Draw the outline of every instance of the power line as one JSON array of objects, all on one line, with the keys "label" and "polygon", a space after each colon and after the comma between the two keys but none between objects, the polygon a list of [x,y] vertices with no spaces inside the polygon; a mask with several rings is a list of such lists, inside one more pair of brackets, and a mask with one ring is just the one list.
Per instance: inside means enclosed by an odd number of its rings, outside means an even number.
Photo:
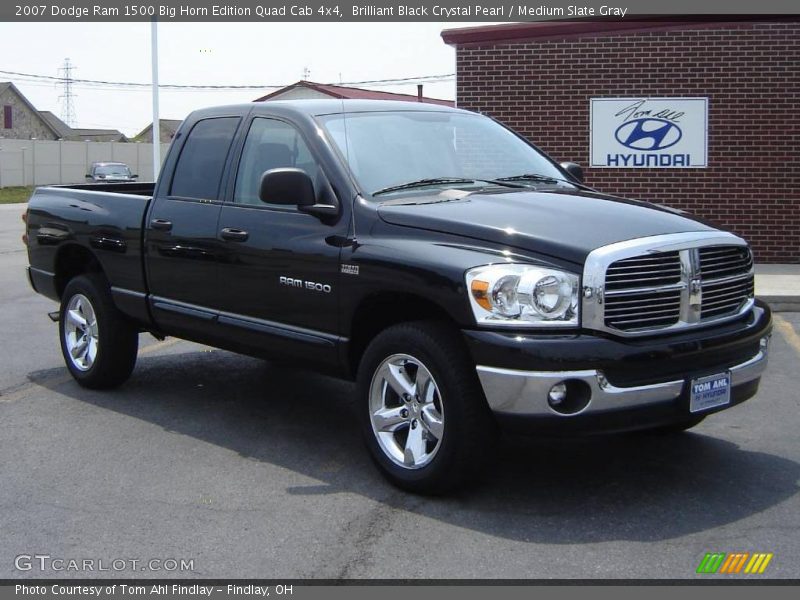
[{"label": "power line", "polygon": [[[60,77],[11,71],[0,70],[0,74],[28,78],[34,80],[45,80],[63,83],[68,79],[71,84],[83,84],[93,86],[104,86],[120,88],[150,88],[151,84],[147,83],[114,81],[71,78],[67,73]],[[445,81],[455,78],[454,72],[449,74],[427,75],[408,77],[356,81],[328,84],[345,86],[360,85],[372,85],[378,87],[393,85],[401,85],[415,82],[419,83]],[[280,89],[292,84],[230,85],[184,84],[160,84],[158,89],[191,90],[262,90],[268,88]]]}]

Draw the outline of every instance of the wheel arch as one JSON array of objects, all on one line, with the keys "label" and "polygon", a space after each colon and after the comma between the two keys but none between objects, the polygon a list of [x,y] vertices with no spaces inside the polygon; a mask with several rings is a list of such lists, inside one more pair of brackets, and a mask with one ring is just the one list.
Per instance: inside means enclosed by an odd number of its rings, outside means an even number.
[{"label": "wheel arch", "polygon": [[77,276],[87,273],[99,273],[105,277],[105,273],[101,263],[93,252],[84,246],[72,243],[63,245],[58,251],[54,260],[55,288],[58,298],[62,298],[65,289],[70,280]]},{"label": "wheel arch", "polygon": [[446,309],[434,301],[413,293],[389,291],[385,291],[372,294],[362,299],[354,311],[351,321],[352,325],[346,358],[348,375],[355,377],[364,352],[372,339],[382,331],[394,325],[406,322],[424,320],[433,320],[446,322],[458,330],[459,326]]}]

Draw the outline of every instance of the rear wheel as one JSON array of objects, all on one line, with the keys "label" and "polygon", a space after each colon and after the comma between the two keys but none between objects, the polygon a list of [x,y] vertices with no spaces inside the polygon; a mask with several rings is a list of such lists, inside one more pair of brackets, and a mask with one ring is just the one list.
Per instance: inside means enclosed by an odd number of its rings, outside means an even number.
[{"label": "rear wheel", "polygon": [[127,380],[135,365],[138,347],[138,330],[114,305],[107,282],[102,275],[93,273],[76,277],[69,281],[62,296],[59,325],[61,348],[67,368],[80,385],[90,388],[108,388],[117,386]]},{"label": "rear wheel", "polygon": [[384,475],[397,486],[418,493],[442,493],[460,485],[479,472],[493,452],[496,440],[496,426],[486,403],[473,365],[456,332],[444,324],[436,322],[414,322],[391,327],[377,336],[366,350],[359,369],[359,414],[366,443],[374,460]]}]

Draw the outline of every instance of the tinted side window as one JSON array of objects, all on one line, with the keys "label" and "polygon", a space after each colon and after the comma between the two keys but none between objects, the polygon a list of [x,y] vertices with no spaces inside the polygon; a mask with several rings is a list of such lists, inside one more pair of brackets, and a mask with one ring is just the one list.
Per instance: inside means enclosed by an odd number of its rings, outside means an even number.
[{"label": "tinted side window", "polygon": [[194,125],[183,147],[175,169],[170,195],[180,197],[215,200],[219,198],[221,178],[226,159],[239,121],[239,117],[224,117],[201,120]]},{"label": "tinted side window", "polygon": [[280,121],[264,118],[255,118],[252,123],[245,142],[237,174],[234,196],[234,202],[257,205],[262,204],[258,197],[261,178],[264,172],[271,169],[287,167],[294,167],[302,169],[316,182],[318,173],[318,167],[310,151],[298,131],[292,126]]}]

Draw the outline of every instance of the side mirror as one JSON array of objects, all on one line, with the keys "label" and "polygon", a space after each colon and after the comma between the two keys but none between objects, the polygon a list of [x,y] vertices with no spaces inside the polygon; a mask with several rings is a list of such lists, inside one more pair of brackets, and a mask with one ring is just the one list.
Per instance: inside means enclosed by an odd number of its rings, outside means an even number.
[{"label": "side mirror", "polygon": [[86,174],[85,177],[85,179],[91,179],[94,177],[90,174]]},{"label": "side mirror", "polygon": [[262,176],[259,191],[259,199],[263,202],[271,204],[292,205],[297,206],[298,210],[323,218],[338,215],[339,207],[334,204],[317,204],[313,181],[304,170],[296,168],[277,168],[266,171]]},{"label": "side mirror", "polygon": [[132,179],[138,179],[139,177],[139,175],[137,174],[133,174],[129,177]]},{"label": "side mirror", "polygon": [[301,169],[293,168],[277,168],[266,171],[262,176],[259,191],[259,199],[263,202],[271,204],[306,206],[315,204],[315,195],[312,181],[306,172]]},{"label": "side mirror", "polygon": [[559,165],[569,174],[569,176],[573,179],[579,183],[584,183],[584,173],[582,168],[579,164],[572,162],[563,162]]}]

